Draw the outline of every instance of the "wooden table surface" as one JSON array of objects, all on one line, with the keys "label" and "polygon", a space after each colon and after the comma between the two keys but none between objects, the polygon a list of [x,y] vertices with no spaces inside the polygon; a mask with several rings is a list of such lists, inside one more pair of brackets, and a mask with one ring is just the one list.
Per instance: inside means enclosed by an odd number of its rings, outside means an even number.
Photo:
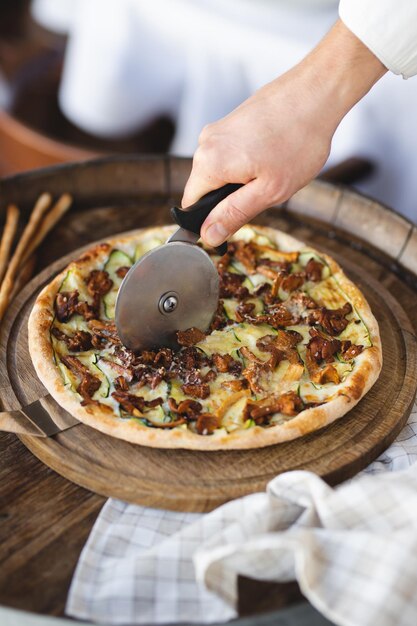
[{"label": "wooden table surface", "polygon": [[105,499],[79,487],[69,482],[39,462],[13,434],[0,433],[0,604],[46,614],[63,615],[68,586],[80,552]]},{"label": "wooden table surface", "polygon": [[[63,615],[68,588],[81,551],[105,499],[66,480],[37,460],[13,434],[0,433],[0,604],[38,613],[52,615]],[[74,248],[134,227],[155,223],[155,215],[163,213],[167,221],[166,207],[147,202],[136,206],[124,207],[122,212],[114,208],[98,208],[81,213],[76,210],[69,213],[44,243],[38,257],[37,272]],[[261,593],[249,584],[247,593],[243,594],[243,613],[248,614],[257,607],[261,608],[273,587],[266,584]],[[284,586],[282,597],[277,606],[298,595],[296,586]]]},{"label": "wooden table surface", "polygon": [[[105,499],[67,481],[45,466],[33,456],[14,435],[2,433],[0,437],[0,604],[50,615],[63,615],[68,589],[77,560],[94,522]],[[125,207],[121,213],[114,209],[92,209],[82,220],[79,211],[70,212],[44,244],[38,260],[38,271],[74,248],[89,242],[139,225],[143,226],[155,221],[156,206],[150,211],[149,202],[144,206]],[[342,252],[383,283],[400,302],[417,330],[417,293],[402,281],[376,258],[372,258],[358,249],[345,247]],[[271,606],[270,599],[278,606],[277,585],[264,585],[261,590],[249,585],[242,608],[243,614]],[[273,225],[288,231],[303,240],[312,239],[312,226],[285,214],[275,214]],[[337,237],[329,238],[324,228],[319,226],[314,231],[314,244],[341,254],[341,244]],[[298,596],[296,586],[284,586],[283,598],[287,600]],[[258,222],[268,223],[271,215],[265,214]]]}]

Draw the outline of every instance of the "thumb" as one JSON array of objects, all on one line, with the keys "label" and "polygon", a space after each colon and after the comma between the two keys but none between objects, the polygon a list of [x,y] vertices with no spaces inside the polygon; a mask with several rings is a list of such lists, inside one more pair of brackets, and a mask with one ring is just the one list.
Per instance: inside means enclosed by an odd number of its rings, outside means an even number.
[{"label": "thumb", "polygon": [[215,207],[205,221],[201,229],[201,235],[205,243],[212,247],[218,246],[259,213],[269,206],[269,201],[266,197],[263,190],[264,186],[259,179],[254,179],[230,195]]}]

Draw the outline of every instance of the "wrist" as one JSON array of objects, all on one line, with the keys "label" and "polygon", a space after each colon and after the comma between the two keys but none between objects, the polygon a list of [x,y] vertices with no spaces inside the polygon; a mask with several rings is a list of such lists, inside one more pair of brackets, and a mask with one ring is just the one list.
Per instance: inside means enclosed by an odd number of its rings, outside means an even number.
[{"label": "wrist", "polygon": [[329,117],[329,122],[336,127],[347,113],[372,87],[388,70],[369,49],[339,20],[327,35],[309,55],[298,66],[304,74],[304,78],[311,87],[311,91],[317,96],[319,104],[326,107],[326,112]]}]

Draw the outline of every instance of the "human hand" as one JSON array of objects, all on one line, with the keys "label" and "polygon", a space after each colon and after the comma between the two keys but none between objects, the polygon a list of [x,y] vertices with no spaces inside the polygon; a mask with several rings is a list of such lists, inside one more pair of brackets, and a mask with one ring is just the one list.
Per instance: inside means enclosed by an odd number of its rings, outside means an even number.
[{"label": "human hand", "polygon": [[242,187],[217,205],[202,226],[201,236],[208,245],[217,246],[268,206],[283,202],[317,175],[327,160],[333,135],[342,118],[387,70],[374,55],[339,21],[317,48],[296,67],[262,88],[223,119],[204,127],[199,139],[199,147],[194,156],[192,172],[185,188],[182,205],[185,209],[206,193],[229,182],[244,183]]}]

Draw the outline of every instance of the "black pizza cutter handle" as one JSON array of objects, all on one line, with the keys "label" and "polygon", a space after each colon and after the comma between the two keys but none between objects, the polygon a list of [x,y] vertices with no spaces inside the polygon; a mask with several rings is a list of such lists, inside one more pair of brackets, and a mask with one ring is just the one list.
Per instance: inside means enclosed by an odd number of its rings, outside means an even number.
[{"label": "black pizza cutter handle", "polygon": [[[175,221],[180,227],[199,235],[202,226],[205,220],[212,210],[223,200],[228,196],[240,188],[243,184],[233,183],[228,183],[222,187],[210,192],[205,195],[192,205],[185,210],[175,207],[171,208],[171,215]],[[222,256],[227,252],[227,242],[225,242],[215,249],[218,254]]]}]

